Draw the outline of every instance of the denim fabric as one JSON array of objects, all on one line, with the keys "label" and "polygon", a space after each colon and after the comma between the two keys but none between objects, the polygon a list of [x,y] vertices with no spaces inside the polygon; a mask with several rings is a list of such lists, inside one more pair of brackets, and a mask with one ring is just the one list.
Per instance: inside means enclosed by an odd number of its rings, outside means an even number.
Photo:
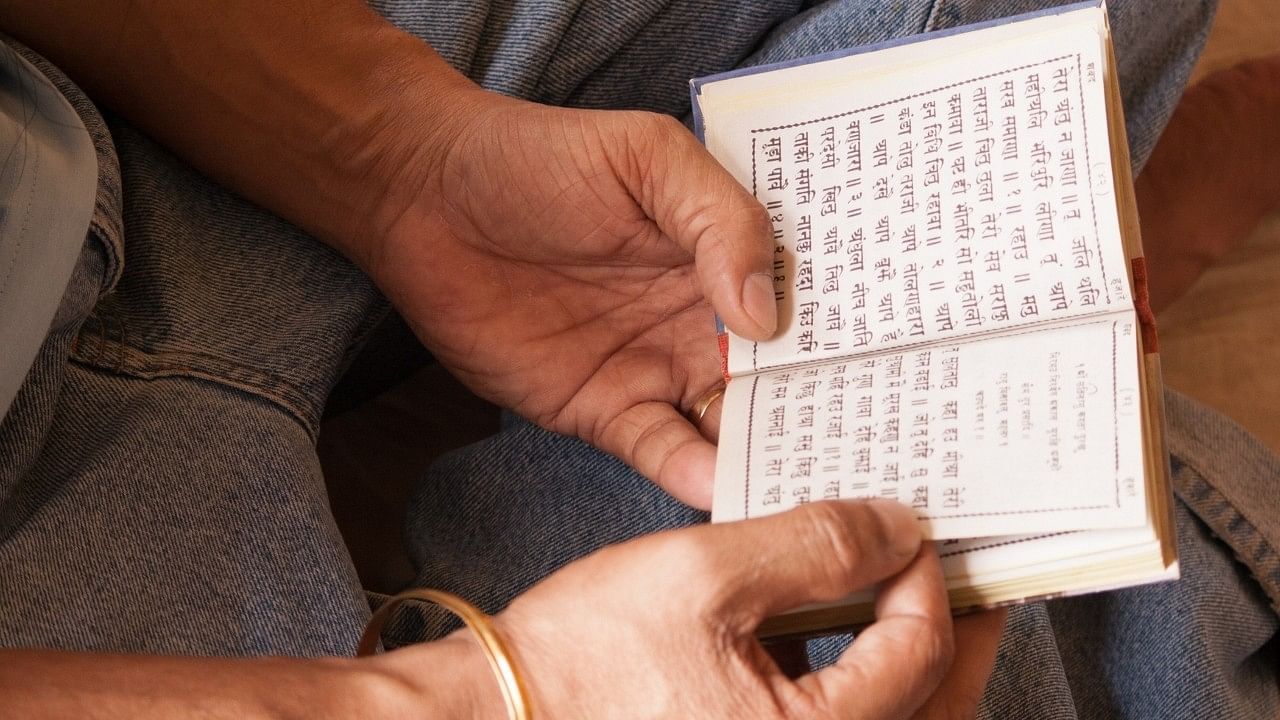
[{"label": "denim fabric", "polygon": [[117,122],[111,131],[90,102],[47,62],[13,44],[66,94],[96,144],[100,177],[94,219],[50,333],[0,426],[0,643],[84,649],[225,654],[268,653],[350,653],[368,612],[349,557],[331,516],[309,429],[354,337],[384,303],[355,269],[300,232],[217,187]]},{"label": "denim fabric", "polygon": [[[1234,559],[1234,535],[1215,537],[1210,528],[1221,514],[1202,519],[1183,502],[1176,504],[1182,580],[1011,608],[996,668],[983,701],[980,718],[1091,718],[1212,719],[1275,718],[1280,708],[1274,584],[1270,598],[1248,566]],[[433,466],[412,501],[408,524],[418,585],[451,589],[494,613],[531,584],[568,561],[606,544],[659,529],[704,521],[705,516],[680,505],[617,460],[593,451],[580,441],[547,433],[521,420],[509,419],[499,436],[448,455]],[[1167,395],[1172,427],[1215,425],[1223,447],[1265,461],[1230,471],[1246,482],[1273,482],[1280,474],[1280,463],[1243,430],[1172,391]],[[438,637],[457,626],[453,618],[427,611],[401,619],[393,628],[396,645],[422,637]],[[1192,466],[1200,459],[1193,454],[1172,458],[1178,498],[1185,498],[1209,481]],[[818,666],[829,662],[847,646],[848,638],[830,638],[810,643],[811,658]],[[1274,518],[1280,510],[1272,492],[1253,504]]]},{"label": "denim fabric", "polygon": [[[312,442],[326,395],[370,329],[386,311],[385,303],[359,271],[293,227],[217,186],[117,119],[105,120],[55,69],[39,65],[72,101],[97,145],[101,177],[94,223],[53,328],[0,430],[0,644],[207,654],[350,654],[368,609],[329,512]],[[1275,559],[1280,513],[1272,492],[1277,460],[1229,423],[1191,403],[1170,397],[1170,418],[1181,493],[1186,502],[1180,530],[1188,582],[1018,609],[1013,615],[985,707],[995,717],[1213,716],[1248,717],[1245,708],[1274,711],[1276,697],[1256,680],[1270,657],[1258,649],[1274,635]],[[542,101],[589,107],[640,107],[684,115],[688,77],[985,19],[1059,3],[952,0],[719,3],[630,0],[618,3],[440,2],[380,0],[374,6],[489,88]],[[573,441],[513,421],[498,437],[450,456],[425,476],[407,522],[422,584],[457,589],[492,610],[554,568],[602,544],[650,530],[701,520],[614,460]],[[1134,0],[1110,4],[1135,162],[1144,160],[1178,97],[1212,16],[1212,2]],[[436,617],[399,629],[428,638],[444,628]],[[1178,686],[1177,707],[1158,699],[1160,681]],[[816,651],[829,658],[834,642]]]}]

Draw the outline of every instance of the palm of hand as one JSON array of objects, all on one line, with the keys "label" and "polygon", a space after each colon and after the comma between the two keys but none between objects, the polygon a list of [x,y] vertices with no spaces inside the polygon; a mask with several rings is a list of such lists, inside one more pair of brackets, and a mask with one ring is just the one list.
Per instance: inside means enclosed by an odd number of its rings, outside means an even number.
[{"label": "palm of hand", "polygon": [[388,238],[375,273],[424,343],[465,383],[482,395],[556,431],[576,435],[619,456],[687,502],[707,506],[715,450],[680,413],[720,379],[709,294],[731,325],[759,337],[768,333],[742,309],[743,279],[768,267],[769,241],[762,208],[726,174],[679,124],[652,114],[563,110],[504,100],[473,119],[471,132],[458,137],[414,207]]}]

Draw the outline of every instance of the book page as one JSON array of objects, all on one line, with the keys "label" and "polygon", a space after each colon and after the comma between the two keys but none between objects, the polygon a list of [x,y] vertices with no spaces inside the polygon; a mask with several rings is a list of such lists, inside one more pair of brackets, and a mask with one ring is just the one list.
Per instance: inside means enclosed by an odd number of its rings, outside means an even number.
[{"label": "book page", "polygon": [[1055,563],[1074,560],[1087,562],[1105,553],[1124,550],[1155,548],[1152,553],[1159,556],[1158,542],[1149,526],[1131,528],[1064,531],[1027,535],[1002,536],[943,541],[936,546],[949,587],[968,587],[980,582],[985,583],[1006,581],[1027,575],[1045,573]]},{"label": "book page", "polygon": [[[705,83],[700,96],[707,148],[767,207],[775,238],[774,281],[781,328],[773,340],[757,343],[729,336],[728,366],[731,374],[948,340],[1132,306],[1114,199],[1103,76],[1105,58],[1099,11],[1085,21],[1010,40],[1007,26],[795,68]],[[993,34],[1005,39],[993,46],[983,39]],[[781,86],[773,75],[785,75],[792,83]],[[945,43],[951,50],[941,55],[933,45]]]},{"label": "book page", "polygon": [[[936,546],[953,609],[968,608],[1054,598],[1131,586],[1137,584],[1178,578],[1178,563],[1164,564],[1159,541],[1148,527],[1107,530],[1092,530],[943,541]],[[836,602],[809,604],[766,622],[763,631],[765,635],[805,632],[871,620],[876,590],[868,587]]]},{"label": "book page", "polygon": [[713,514],[714,521],[762,516],[821,499],[883,497],[914,507],[928,536],[939,539],[1141,526],[1147,518],[1135,314],[1131,311],[1059,326],[1030,328],[959,344],[946,344],[768,371],[731,380],[727,389],[721,424]]}]

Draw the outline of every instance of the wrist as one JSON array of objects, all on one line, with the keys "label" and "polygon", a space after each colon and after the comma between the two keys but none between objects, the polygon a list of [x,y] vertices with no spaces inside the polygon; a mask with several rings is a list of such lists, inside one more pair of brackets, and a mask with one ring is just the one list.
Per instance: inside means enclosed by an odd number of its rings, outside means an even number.
[{"label": "wrist", "polygon": [[[114,108],[134,125],[220,183],[299,226],[359,263],[367,253],[367,246],[389,224],[404,183],[419,182],[417,163],[433,163],[434,151],[456,124],[440,121],[465,97],[481,92],[424,43],[394,27],[361,0],[334,0],[319,4],[302,0],[264,3],[162,2],[140,4],[122,23],[117,3],[106,0],[31,1],[9,29],[62,67],[100,103]],[[113,42],[100,42],[105,27]]]},{"label": "wrist", "polygon": [[427,44],[401,31],[370,11],[368,21],[348,30],[340,46],[327,49],[337,56],[304,76],[284,81],[300,95],[293,107],[280,109],[285,132],[278,137],[285,151],[295,156],[294,182],[281,184],[280,189],[292,193],[274,210],[297,223],[369,272],[380,254],[384,238],[410,208],[428,182],[434,177],[462,125],[458,120],[484,91],[454,69]]},{"label": "wrist", "polygon": [[404,648],[372,658],[359,660],[361,693],[377,697],[370,706],[376,710],[371,716],[391,718],[506,718],[506,712],[498,682],[475,640],[462,630],[441,640]]},{"label": "wrist", "polygon": [[359,109],[327,135],[320,153],[338,168],[337,191],[345,196],[345,211],[333,215],[321,237],[376,278],[387,238],[412,217],[419,221],[423,196],[442,187],[442,165],[478,108],[490,95],[454,69],[427,45],[388,26],[380,32],[397,35],[393,40],[370,37],[370,65],[357,81],[351,104]]}]

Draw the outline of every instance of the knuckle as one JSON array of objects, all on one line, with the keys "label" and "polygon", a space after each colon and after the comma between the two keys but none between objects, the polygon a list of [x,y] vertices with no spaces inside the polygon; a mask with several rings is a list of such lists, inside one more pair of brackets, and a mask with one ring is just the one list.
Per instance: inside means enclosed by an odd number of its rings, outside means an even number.
[{"label": "knuckle", "polygon": [[891,530],[871,508],[864,504],[856,505],[857,519],[854,524],[857,533],[864,547],[880,549],[892,547],[894,539],[891,534]]},{"label": "knuckle", "polygon": [[690,220],[690,226],[700,229],[699,249],[713,249],[719,252],[730,251],[734,256],[749,259],[754,262],[767,263],[772,256],[771,227],[766,209],[748,196],[743,202],[734,197],[735,190],[729,189],[717,196],[719,200],[705,204],[697,210]]},{"label": "knuckle", "polygon": [[806,534],[819,553],[814,557],[825,557],[831,560],[826,565],[828,571],[828,579],[834,592],[845,592],[853,590],[861,568],[866,561],[867,552],[858,534],[836,503],[824,502],[806,505],[803,515],[807,528]]},{"label": "knuckle", "polygon": [[[768,212],[759,202],[753,200],[748,203],[743,213],[743,223],[747,230],[752,236],[762,238],[769,238],[771,233],[771,224]],[[764,247],[768,247],[767,242]]]}]

